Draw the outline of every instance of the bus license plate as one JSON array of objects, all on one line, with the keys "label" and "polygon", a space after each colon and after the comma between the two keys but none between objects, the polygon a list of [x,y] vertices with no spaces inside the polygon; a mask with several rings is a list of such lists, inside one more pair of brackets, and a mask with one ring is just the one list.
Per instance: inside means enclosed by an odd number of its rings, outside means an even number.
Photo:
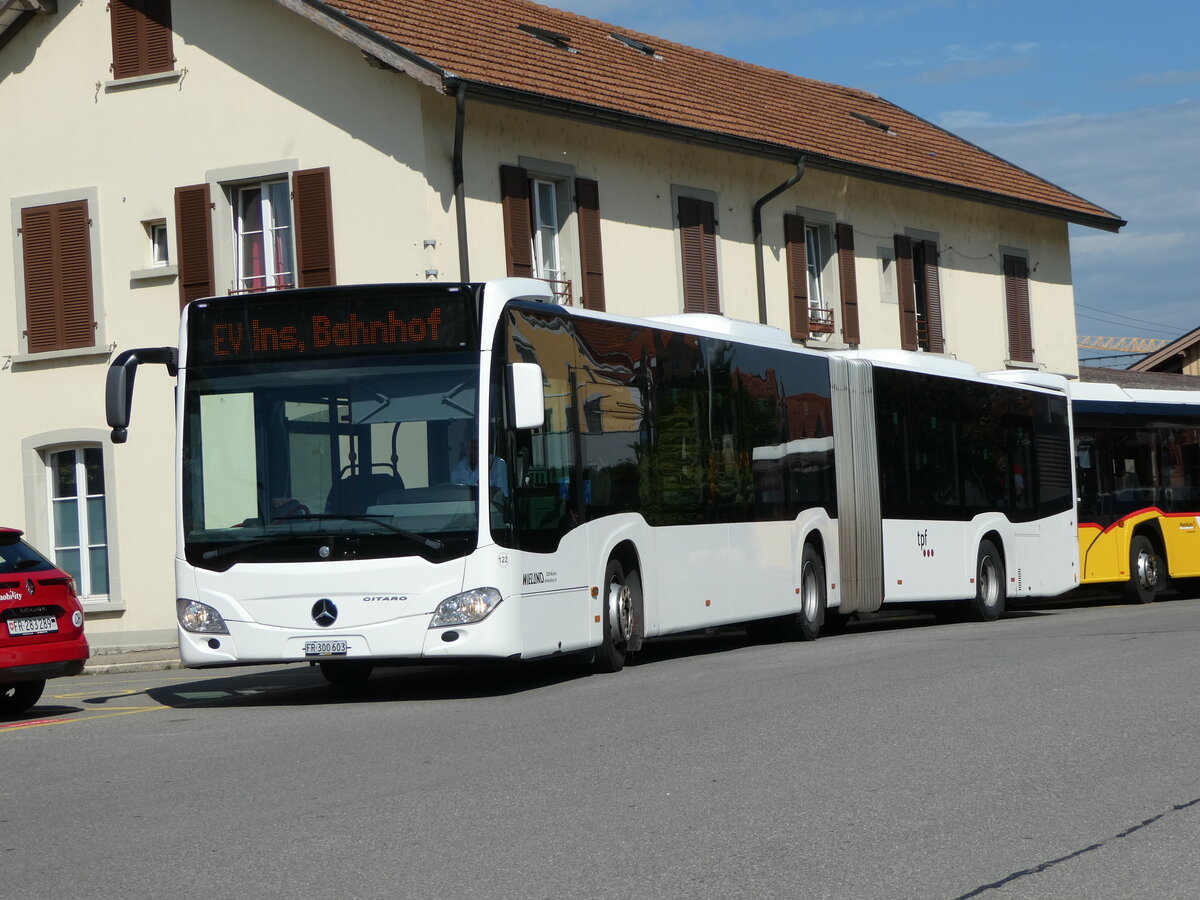
[{"label": "bus license plate", "polygon": [[43,617],[14,618],[7,621],[9,636],[31,635],[53,633],[58,631],[57,619],[51,615]]},{"label": "bus license plate", "polygon": [[313,640],[304,642],[303,650],[305,657],[345,656],[348,652],[348,640]]}]

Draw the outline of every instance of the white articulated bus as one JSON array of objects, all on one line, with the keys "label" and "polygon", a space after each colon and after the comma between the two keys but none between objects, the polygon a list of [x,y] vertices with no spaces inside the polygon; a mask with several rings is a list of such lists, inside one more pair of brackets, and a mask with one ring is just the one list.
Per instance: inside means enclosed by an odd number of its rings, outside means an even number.
[{"label": "white articulated bus", "polygon": [[176,575],[180,651],[189,667],[312,659],[334,683],[361,680],[378,663],[591,654],[599,670],[616,671],[645,638],[745,622],[756,632],[815,638],[825,618],[897,604],[957,602],[984,620],[998,617],[1008,597],[1052,596],[1077,584],[1069,408],[1062,385],[983,376],[962,363],[898,352],[831,354],[798,348],[778,330],[708,315],[637,319],[560,306],[542,281],[507,279],[480,284],[371,285],[286,291],[194,301],[184,310],[179,347],[125,351],[110,366],[106,403],[115,441],[125,440],[135,370],[140,363],[163,362],[178,379]]}]

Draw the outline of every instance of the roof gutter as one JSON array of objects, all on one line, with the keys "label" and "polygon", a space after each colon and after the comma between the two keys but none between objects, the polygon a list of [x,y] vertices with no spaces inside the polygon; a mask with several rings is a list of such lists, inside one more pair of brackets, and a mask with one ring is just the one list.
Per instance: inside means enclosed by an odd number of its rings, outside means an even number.
[{"label": "roof gutter", "polygon": [[465,125],[466,85],[464,81],[458,80],[455,92],[456,111],[453,156],[453,169],[459,260],[459,280],[464,283],[470,281],[469,261],[465,199],[465,180],[463,156]]},{"label": "roof gutter", "polygon": [[805,173],[806,157],[802,156],[796,163],[796,171],[791,177],[758,199],[754,204],[752,210],[752,218],[754,239],[757,293],[760,324],[767,325],[767,304],[765,282],[764,247],[762,228],[762,210],[765,204],[789,189],[801,180]]}]

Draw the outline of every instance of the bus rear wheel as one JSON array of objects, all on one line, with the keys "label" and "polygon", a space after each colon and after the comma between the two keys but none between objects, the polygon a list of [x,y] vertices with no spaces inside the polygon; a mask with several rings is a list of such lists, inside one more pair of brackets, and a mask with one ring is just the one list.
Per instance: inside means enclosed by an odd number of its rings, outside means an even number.
[{"label": "bus rear wheel", "polygon": [[1130,576],[1125,588],[1125,596],[1130,603],[1146,604],[1151,603],[1162,586],[1162,568],[1160,560],[1150,540],[1144,535],[1135,535],[1130,544]]},{"label": "bus rear wheel", "polygon": [[825,620],[827,603],[824,566],[820,555],[811,544],[806,544],[803,552],[800,589],[801,607],[792,624],[793,635],[801,640],[810,641],[816,639]]},{"label": "bus rear wheel", "polygon": [[976,575],[976,593],[972,606],[975,616],[982,621],[995,621],[1005,612],[1006,588],[1006,577],[1004,561],[995,545],[989,540],[983,540],[980,545],[977,558]]},{"label": "bus rear wheel", "polygon": [[637,626],[635,612],[641,608],[641,576],[635,568],[626,573],[621,561],[612,557],[606,568],[602,614],[602,641],[595,654],[594,667],[597,672],[606,673],[616,672],[623,668]]}]

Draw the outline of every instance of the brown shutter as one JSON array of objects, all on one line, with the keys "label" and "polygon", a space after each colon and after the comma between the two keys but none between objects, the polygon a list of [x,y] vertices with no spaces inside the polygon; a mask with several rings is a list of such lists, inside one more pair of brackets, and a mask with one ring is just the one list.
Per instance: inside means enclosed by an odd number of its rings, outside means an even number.
[{"label": "brown shutter", "polygon": [[605,310],[605,295],[601,232],[601,220],[599,208],[598,183],[594,180],[578,178],[576,182],[576,196],[580,243],[582,304],[586,309]]},{"label": "brown shutter", "polygon": [[170,0],[110,0],[110,7],[113,53],[113,78],[118,79],[160,72],[169,72],[174,68],[170,7]]},{"label": "brown shutter", "polygon": [[896,271],[899,308],[901,349],[913,351],[918,349],[915,294],[913,274],[912,245],[910,239],[902,235],[896,235],[894,239],[896,258]]},{"label": "brown shutter", "polygon": [[181,308],[193,299],[212,296],[215,292],[210,189],[208,183],[176,188],[175,193],[176,239],[179,275],[178,281]]},{"label": "brown shutter", "polygon": [[926,304],[926,314],[928,329],[929,352],[944,353],[943,322],[937,244],[930,241],[924,241]]},{"label": "brown shutter", "polygon": [[807,340],[810,331],[809,316],[808,281],[805,223],[804,217],[794,214],[785,214],[784,221],[791,335],[794,340]]},{"label": "brown shutter", "polygon": [[534,277],[534,265],[532,241],[532,219],[527,171],[522,168],[501,165],[500,172],[503,222],[507,272],[508,276],[523,277]]},{"label": "brown shutter", "polygon": [[1003,258],[1005,295],[1009,338],[1009,346],[1010,358],[1015,361],[1033,362],[1033,353],[1030,321],[1031,317],[1027,263],[1024,258],[1006,255]]},{"label": "brown shutter", "polygon": [[25,274],[27,348],[30,353],[91,347],[95,345],[95,323],[93,306],[88,204],[87,200],[23,209],[21,228]]},{"label": "brown shutter", "polygon": [[853,225],[846,223],[837,223],[836,228],[837,252],[842,308],[842,331],[844,341],[849,344],[857,344],[861,341],[859,323]]},{"label": "brown shutter", "polygon": [[693,312],[720,314],[720,306],[715,234],[716,222],[714,205],[710,202],[687,197],[679,197],[678,204],[684,295],[684,312]]},{"label": "brown shutter", "polygon": [[330,178],[330,167],[296,171],[293,175],[293,196],[295,227],[297,287],[322,287],[336,284]]}]

